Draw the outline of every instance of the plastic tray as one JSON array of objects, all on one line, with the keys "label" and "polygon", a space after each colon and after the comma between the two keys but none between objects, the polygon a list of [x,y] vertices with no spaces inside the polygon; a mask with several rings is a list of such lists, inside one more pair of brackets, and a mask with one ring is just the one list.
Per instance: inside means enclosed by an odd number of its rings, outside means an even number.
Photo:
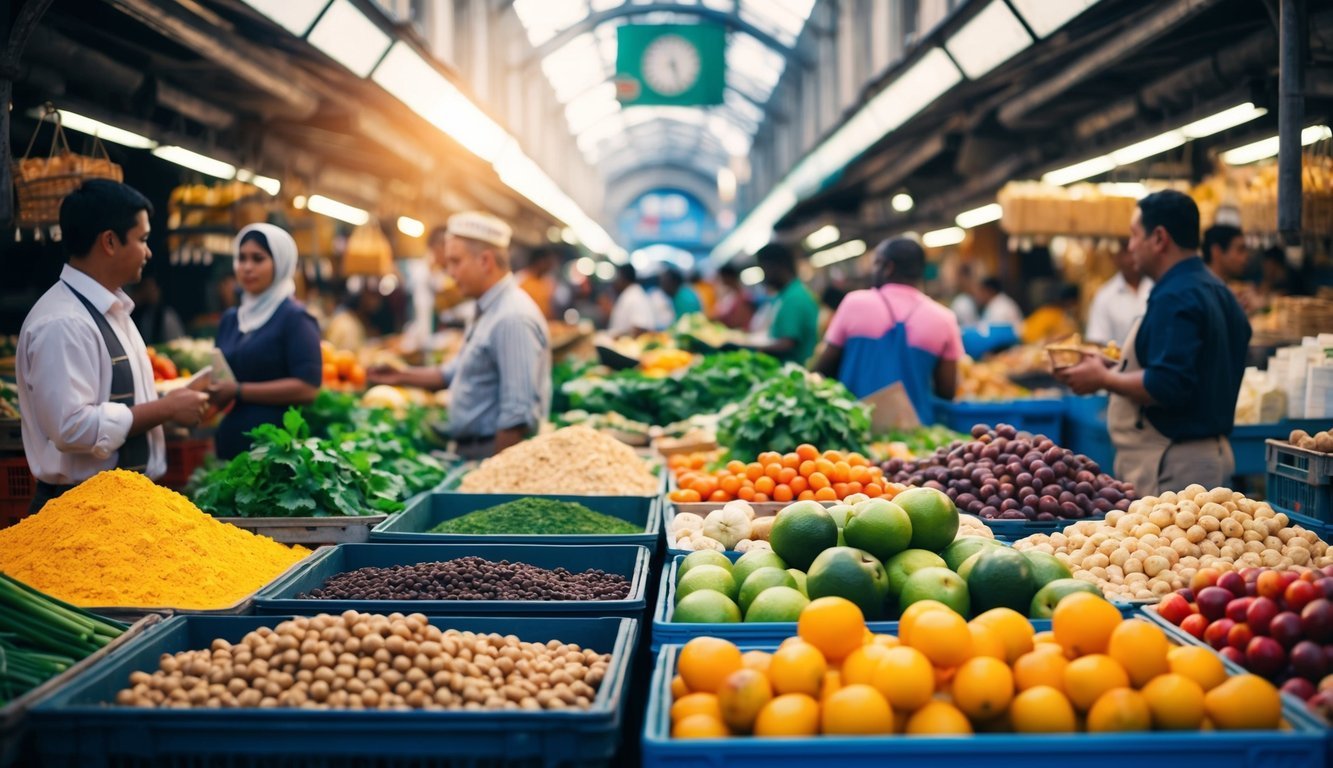
[{"label": "plastic tray", "polygon": [[1234,474],[1238,476],[1263,475],[1268,471],[1267,450],[1267,440],[1274,438],[1285,441],[1292,431],[1300,429],[1313,433],[1329,428],[1329,420],[1289,419],[1267,424],[1235,425],[1229,439],[1235,459],[1236,468]]},{"label": "plastic tray", "polygon": [[1103,395],[1075,396],[1071,395],[1064,398],[1066,409],[1063,427],[1063,447],[1087,456],[1099,464],[1104,472],[1112,473],[1116,452],[1110,438],[1106,417],[1108,397]]},{"label": "plastic tray", "polygon": [[827,761],[842,765],[929,766],[933,768],[975,768],[979,766],[1022,766],[1026,768],[1125,768],[1178,768],[1182,766],[1207,766],[1211,768],[1321,768],[1325,763],[1324,729],[1311,715],[1287,702],[1282,711],[1292,730],[1267,731],[1157,732],[1153,733],[1041,735],[991,734],[934,737],[918,736],[762,738],[734,737],[723,739],[674,740],[670,738],[670,684],[680,646],[670,645],[660,649],[652,678],[643,742],[643,768],[722,766],[729,768],[805,768]]},{"label": "plastic tray", "polygon": [[552,545],[637,544],[653,548],[657,546],[661,528],[660,498],[656,497],[542,496],[554,500],[580,503],[594,511],[613,516],[643,527],[643,533],[627,534],[553,535],[518,534],[441,534],[428,532],[442,522],[471,512],[528,497],[523,495],[471,494],[448,492],[435,492],[418,498],[409,504],[408,508],[375,527],[370,534],[370,540],[377,543],[492,544],[541,544]]},{"label": "plastic tray", "polygon": [[1058,444],[1062,444],[1062,421],[1065,411],[1065,402],[1059,399],[1042,399],[995,401],[948,401],[935,398],[936,420],[963,434],[969,434],[975,425],[984,424],[993,427],[1000,423],[1012,425],[1018,430],[1046,436]]},{"label": "plastic tray", "polygon": [[219,522],[228,523],[285,544],[318,545],[330,545],[344,543],[362,543],[369,540],[371,529],[389,519],[389,514],[352,517],[286,517],[266,518],[218,517]]},{"label": "plastic tray", "polygon": [[[262,589],[255,599],[256,614],[280,614],[339,613],[346,610],[378,613],[417,612],[429,615],[496,614],[519,616],[568,615],[588,615],[642,619],[645,611],[651,553],[643,546],[615,545],[580,547],[560,547],[517,545],[345,544],[323,550],[298,569]],[[602,601],[470,600],[409,600],[395,601],[299,599],[298,595],[323,586],[330,577],[361,568],[404,565],[451,560],[472,555],[493,561],[520,562],[548,569],[563,567],[573,572],[596,568],[624,576],[631,585],[626,599]]]},{"label": "plastic tray", "polygon": [[29,747],[24,743],[28,712],[36,704],[78,676],[86,669],[104,657],[109,655],[150,627],[164,618],[157,614],[150,614],[132,624],[124,633],[96,652],[74,664],[70,668],[0,708],[0,768],[17,764],[21,756],[26,763],[29,757],[22,752]]},{"label": "plastic tray", "polygon": [[223,766],[227,768],[362,765],[380,768],[510,764],[540,766],[606,765],[616,750],[630,664],[638,633],[638,622],[631,619],[472,617],[434,618],[431,623],[442,628],[516,635],[526,641],[560,640],[614,655],[590,712],[460,712],[314,711],[294,709],[173,710],[107,707],[133,671],[156,669],[159,655],[207,647],[215,637],[237,642],[249,631],[281,622],[279,617],[174,617],[152,628],[33,709],[30,717],[41,766],[48,768],[97,768],[144,762],[153,766]]},{"label": "plastic tray", "polygon": [[1266,443],[1267,495],[1273,505],[1326,523],[1333,523],[1333,456],[1293,446],[1284,440],[1267,439]]}]

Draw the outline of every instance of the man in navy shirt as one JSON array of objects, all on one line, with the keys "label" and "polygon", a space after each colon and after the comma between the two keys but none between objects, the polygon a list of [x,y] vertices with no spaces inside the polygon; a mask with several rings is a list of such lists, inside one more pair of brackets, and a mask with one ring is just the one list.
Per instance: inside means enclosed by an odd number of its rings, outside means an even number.
[{"label": "man in navy shirt", "polygon": [[1140,495],[1155,495],[1197,483],[1210,488],[1228,485],[1235,466],[1229,440],[1251,331],[1247,317],[1229,288],[1211,273],[1198,254],[1200,225],[1197,206],[1189,196],[1171,189],[1154,193],[1140,200],[1131,220],[1130,250],[1144,274],[1155,280],[1145,314],[1130,332],[1122,362],[1112,370],[1091,355],[1058,376],[1078,394],[1109,390],[1108,426],[1116,451],[1116,475],[1133,483]]}]

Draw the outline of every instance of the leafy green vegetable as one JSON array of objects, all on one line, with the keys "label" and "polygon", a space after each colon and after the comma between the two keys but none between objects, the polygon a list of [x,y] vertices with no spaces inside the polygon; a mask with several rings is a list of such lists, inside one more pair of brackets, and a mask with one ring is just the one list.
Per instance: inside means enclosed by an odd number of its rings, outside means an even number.
[{"label": "leafy green vegetable", "polygon": [[823,450],[865,451],[871,427],[869,407],[861,403],[838,381],[821,377],[793,364],[788,364],[779,374],[751,392],[738,409],[722,418],[718,428],[719,443],[727,447],[731,456],[750,461],[763,451],[791,452],[801,443],[810,443]]},{"label": "leafy green vegetable", "polygon": [[616,517],[596,512],[581,504],[537,497],[529,497],[469,513],[443,522],[429,532],[433,533],[482,534],[577,535],[584,534],[630,534],[643,532],[643,528]]},{"label": "leafy green vegetable", "polygon": [[64,671],[78,661],[98,651],[125,631],[124,625],[105,621],[90,613],[55,599],[5,575],[0,573],[0,705],[4,705]]}]

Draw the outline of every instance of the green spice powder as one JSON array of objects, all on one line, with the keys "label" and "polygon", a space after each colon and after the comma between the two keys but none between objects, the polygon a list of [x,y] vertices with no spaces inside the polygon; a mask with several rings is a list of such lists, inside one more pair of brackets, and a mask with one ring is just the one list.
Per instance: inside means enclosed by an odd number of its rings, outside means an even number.
[{"label": "green spice powder", "polygon": [[581,504],[534,497],[528,497],[474,512],[446,521],[432,529],[430,533],[475,534],[583,535],[592,534],[626,534],[643,533],[643,528],[616,517],[596,512]]}]

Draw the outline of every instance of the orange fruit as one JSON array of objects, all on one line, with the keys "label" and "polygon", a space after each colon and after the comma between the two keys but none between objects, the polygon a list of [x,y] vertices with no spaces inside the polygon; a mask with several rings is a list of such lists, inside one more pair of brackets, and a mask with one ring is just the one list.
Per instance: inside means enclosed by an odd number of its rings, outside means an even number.
[{"label": "orange fruit", "polygon": [[812,460],[805,460],[798,466],[798,474],[802,477],[808,479],[816,470],[816,463]]},{"label": "orange fruit", "polygon": [[797,456],[804,460],[812,461],[819,458],[820,453],[816,447],[808,443],[799,445],[796,449]]},{"label": "orange fruit", "polygon": [[899,638],[895,636],[886,634],[873,634],[871,640],[871,644],[881,645],[888,648],[892,648],[901,646],[901,642]]},{"label": "orange fruit", "polygon": [[724,723],[719,719],[710,715],[702,714],[696,714],[683,719],[673,725],[671,733],[672,738],[685,739],[708,738],[724,738],[731,735]]},{"label": "orange fruit", "polygon": [[768,652],[756,650],[751,650],[742,654],[742,664],[744,669],[752,669],[767,674],[771,662],[772,654]]},{"label": "orange fruit", "polygon": [[942,603],[934,600],[922,600],[912,604],[902,612],[899,621],[899,630],[898,637],[902,644],[911,645],[911,633],[918,617],[931,610],[942,610],[949,611],[953,610]]},{"label": "orange fruit", "polygon": [[1055,639],[1054,632],[1050,630],[1039,632],[1037,632],[1033,637],[1034,646],[1044,644],[1059,646],[1059,642]]},{"label": "orange fruit", "polygon": [[1049,686],[1041,685],[1024,690],[1015,697],[1011,705],[1009,715],[1016,733],[1071,733],[1077,729],[1077,718],[1073,706],[1060,690]]},{"label": "orange fruit", "polygon": [[799,466],[802,460],[795,452],[784,454],[781,460],[781,463],[784,469],[793,469],[793,470]]},{"label": "orange fruit", "polygon": [[1220,658],[1210,649],[1192,646],[1183,646],[1170,649],[1167,657],[1170,671],[1192,679],[1206,692],[1223,683],[1228,677],[1226,670]]},{"label": "orange fruit", "polygon": [[773,463],[765,466],[765,476],[770,478],[777,482],[781,474],[783,467],[781,463]]},{"label": "orange fruit", "polygon": [[678,674],[672,678],[671,685],[671,691],[673,700],[679,699],[689,694],[689,690],[681,676]]},{"label": "orange fruit", "polygon": [[825,487],[814,492],[813,500],[820,501],[835,501],[839,499],[838,495],[834,489],[830,487]]},{"label": "orange fruit", "polygon": [[973,618],[972,623],[984,626],[992,630],[1003,643],[1005,649],[1004,660],[1011,665],[1021,656],[1033,649],[1035,632],[1026,616],[1012,609],[1000,607],[989,610]]},{"label": "orange fruit", "polygon": [[1106,692],[1119,688],[1129,688],[1129,676],[1117,661],[1104,654],[1093,654],[1070,661],[1064,671],[1064,690],[1074,705],[1081,711],[1086,711]]},{"label": "orange fruit", "polygon": [[817,471],[808,477],[809,486],[817,492],[820,490],[831,487],[831,482],[825,474],[819,471]]},{"label": "orange fruit", "polygon": [[1109,639],[1106,653],[1118,662],[1127,672],[1134,687],[1141,688],[1154,678],[1169,671],[1168,655],[1170,644],[1164,632],[1157,626],[1142,619],[1131,619],[1121,622],[1113,631]]},{"label": "orange fruit", "polygon": [[1003,662],[1006,658],[1006,649],[998,634],[988,626],[976,623],[975,620],[968,623],[968,628],[972,636],[973,650],[973,655],[993,658]]},{"label": "orange fruit", "polygon": [[1020,692],[1042,686],[1053,688],[1063,694],[1064,688],[1064,674],[1069,662],[1057,646],[1042,644],[1032,651],[1020,657],[1013,666],[1016,687]]},{"label": "orange fruit", "polygon": [[1066,655],[1072,658],[1085,655],[1105,653],[1112,633],[1122,622],[1120,612],[1103,598],[1087,593],[1074,593],[1061,600],[1052,615],[1053,631],[1056,639],[1065,650]]},{"label": "orange fruit", "polygon": [[759,454],[756,459],[759,464],[764,465],[781,462],[781,454],[774,451],[767,451]]},{"label": "orange fruit", "polygon": [[888,647],[870,642],[856,649],[843,661],[841,668],[842,680],[847,684],[871,684],[875,672],[880,662],[889,651]]},{"label": "orange fruit", "polygon": [[815,500],[815,492],[811,490],[807,489],[798,493],[797,499],[800,501]]},{"label": "orange fruit", "polygon": [[913,625],[909,644],[923,653],[937,667],[945,668],[958,666],[973,656],[972,636],[965,620],[951,610],[929,610],[918,617]]},{"label": "orange fruit", "polygon": [[812,736],[817,734],[820,726],[820,706],[810,695],[797,693],[791,693],[778,696],[769,702],[760,710],[754,726],[754,736]]},{"label": "orange fruit", "polygon": [[671,705],[670,714],[672,722],[676,722],[690,716],[700,714],[709,715],[719,720],[723,719],[718,695],[707,693],[692,693],[678,699]]},{"label": "orange fruit", "polygon": [[914,648],[901,646],[894,648],[889,648],[877,666],[871,680],[871,685],[884,696],[895,710],[902,711],[916,710],[928,702],[935,693],[935,675],[929,659],[922,653]]},{"label": "orange fruit", "polygon": [[984,721],[998,716],[1007,710],[1014,696],[1014,679],[1011,669],[1001,660],[990,657],[974,657],[961,664],[954,676],[952,690],[954,702],[957,707],[975,721]]},{"label": "orange fruit", "polygon": [[1268,730],[1277,728],[1281,722],[1281,701],[1278,689],[1265,679],[1252,674],[1245,674],[1232,677],[1205,693],[1205,709],[1208,719],[1219,730]]},{"label": "orange fruit", "polygon": [[723,722],[733,731],[739,733],[747,733],[752,729],[759,712],[774,696],[769,680],[763,673],[748,669],[741,669],[729,675],[720,688],[716,697]]},{"label": "orange fruit", "polygon": [[1121,732],[1150,730],[1152,726],[1152,713],[1147,701],[1141,693],[1128,688],[1116,688],[1105,693],[1099,697],[1088,712],[1087,727],[1088,732]]},{"label": "orange fruit", "polygon": [[774,690],[779,694],[802,693],[811,696],[819,695],[825,672],[828,668],[825,656],[814,646],[802,640],[782,647],[773,653],[768,674]]},{"label": "orange fruit", "polygon": [[858,735],[891,734],[894,728],[893,712],[888,702],[874,687],[862,684],[853,684],[842,688],[822,701],[821,732],[827,735]]},{"label": "orange fruit", "polygon": [[819,699],[821,703],[843,687],[843,681],[840,671],[836,669],[830,669],[824,674],[819,693]]},{"label": "orange fruit", "polygon": [[863,492],[864,493],[872,498],[877,498],[882,496],[884,492],[882,486],[877,483],[872,482],[865,485]]},{"label": "orange fruit", "polygon": [[931,701],[912,714],[907,721],[904,732],[909,735],[963,735],[974,733],[971,724],[964,713],[951,704],[941,701]]},{"label": "orange fruit", "polygon": [[1160,730],[1197,730],[1205,717],[1204,703],[1205,695],[1203,688],[1192,679],[1181,674],[1167,673],[1152,679],[1141,691],[1151,711],[1154,727]]},{"label": "orange fruit", "polygon": [[755,481],[755,487],[756,495],[761,494],[767,495],[772,493],[776,486],[776,482],[772,477],[766,476],[762,476]]},{"label": "orange fruit", "polygon": [[790,486],[783,484],[779,484],[774,488],[772,496],[773,501],[778,502],[789,502],[793,500],[794,496],[793,490]]},{"label": "orange fruit", "polygon": [[815,647],[831,662],[839,663],[863,644],[866,627],[863,613],[857,605],[844,598],[831,596],[819,598],[810,602],[800,613],[797,629],[799,637]]},{"label": "orange fruit", "polygon": [[677,663],[679,672],[689,690],[695,692],[716,693],[723,681],[732,673],[742,668],[741,654],[734,644],[722,639],[710,637],[700,637],[690,640],[682,649]]}]

